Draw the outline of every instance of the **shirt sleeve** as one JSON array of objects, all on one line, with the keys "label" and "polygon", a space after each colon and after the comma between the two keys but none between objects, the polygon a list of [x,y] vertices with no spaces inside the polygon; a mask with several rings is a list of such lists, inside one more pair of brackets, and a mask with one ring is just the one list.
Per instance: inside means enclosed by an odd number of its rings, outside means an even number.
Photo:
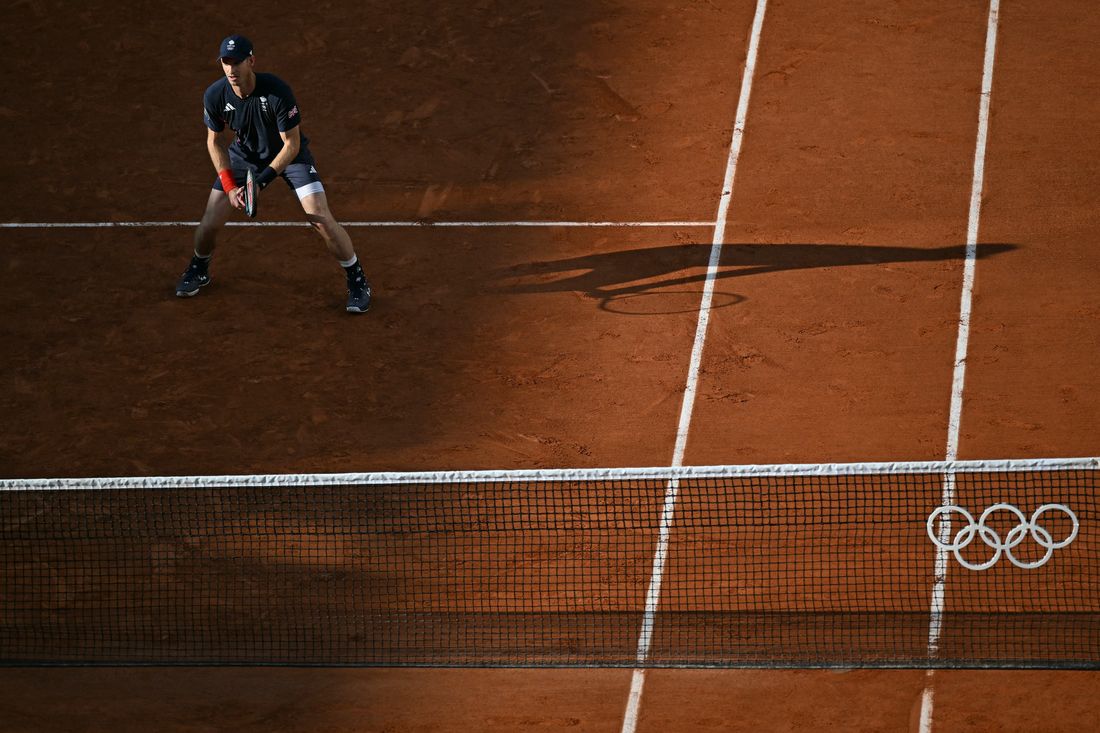
[{"label": "shirt sleeve", "polygon": [[204,122],[209,129],[215,132],[220,132],[224,130],[225,124],[221,117],[218,109],[216,96],[209,89],[204,95],[203,103],[204,111]]},{"label": "shirt sleeve", "polygon": [[279,132],[286,132],[300,124],[300,115],[296,100],[292,91],[288,85],[283,84],[277,95],[272,100]]}]

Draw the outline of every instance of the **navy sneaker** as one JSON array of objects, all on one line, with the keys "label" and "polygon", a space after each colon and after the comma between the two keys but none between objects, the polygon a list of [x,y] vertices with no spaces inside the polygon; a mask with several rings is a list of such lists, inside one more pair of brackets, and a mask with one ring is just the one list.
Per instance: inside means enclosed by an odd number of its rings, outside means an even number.
[{"label": "navy sneaker", "polygon": [[208,272],[208,262],[194,256],[186,271],[181,276],[176,286],[176,297],[191,297],[197,294],[199,289],[209,284],[210,280]]},{"label": "navy sneaker", "polygon": [[353,280],[348,280],[348,296],[346,310],[351,313],[365,313],[369,310],[371,297],[371,287],[369,282],[361,270]]}]

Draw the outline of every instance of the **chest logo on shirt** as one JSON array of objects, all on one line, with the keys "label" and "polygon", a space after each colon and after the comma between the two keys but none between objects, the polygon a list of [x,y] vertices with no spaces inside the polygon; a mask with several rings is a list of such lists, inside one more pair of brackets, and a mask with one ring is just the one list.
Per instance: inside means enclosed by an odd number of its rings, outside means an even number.
[{"label": "chest logo on shirt", "polygon": [[230,103],[227,103],[223,111],[226,112],[235,111],[235,107]]},{"label": "chest logo on shirt", "polygon": [[263,114],[268,112],[268,101],[265,96],[261,96],[260,99]]}]

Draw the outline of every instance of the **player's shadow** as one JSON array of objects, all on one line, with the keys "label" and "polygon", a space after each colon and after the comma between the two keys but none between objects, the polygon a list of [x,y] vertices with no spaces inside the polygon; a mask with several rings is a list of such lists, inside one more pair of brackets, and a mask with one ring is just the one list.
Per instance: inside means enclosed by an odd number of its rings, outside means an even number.
[{"label": "player's shadow", "polygon": [[[499,268],[495,271],[498,289],[506,292],[523,293],[574,292],[599,300],[604,308],[610,301],[705,282],[711,244],[693,243],[596,253],[562,259],[534,261]],[[957,260],[962,262],[967,254],[965,245],[930,248],[874,245],[826,244],[800,244],[727,244],[722,247],[716,281],[787,271]],[[980,260],[1016,249],[1014,244],[988,243],[977,245],[976,254]],[[740,302],[745,298],[727,293],[715,299],[715,308]]]}]

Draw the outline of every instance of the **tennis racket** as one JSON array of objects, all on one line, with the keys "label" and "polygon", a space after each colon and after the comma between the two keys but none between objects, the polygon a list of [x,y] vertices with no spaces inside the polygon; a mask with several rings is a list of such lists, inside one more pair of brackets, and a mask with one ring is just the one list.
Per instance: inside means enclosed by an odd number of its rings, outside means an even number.
[{"label": "tennis racket", "polygon": [[258,195],[259,187],[254,178],[252,170],[248,170],[244,190],[244,210],[247,216],[251,218],[256,218],[258,207]]}]

